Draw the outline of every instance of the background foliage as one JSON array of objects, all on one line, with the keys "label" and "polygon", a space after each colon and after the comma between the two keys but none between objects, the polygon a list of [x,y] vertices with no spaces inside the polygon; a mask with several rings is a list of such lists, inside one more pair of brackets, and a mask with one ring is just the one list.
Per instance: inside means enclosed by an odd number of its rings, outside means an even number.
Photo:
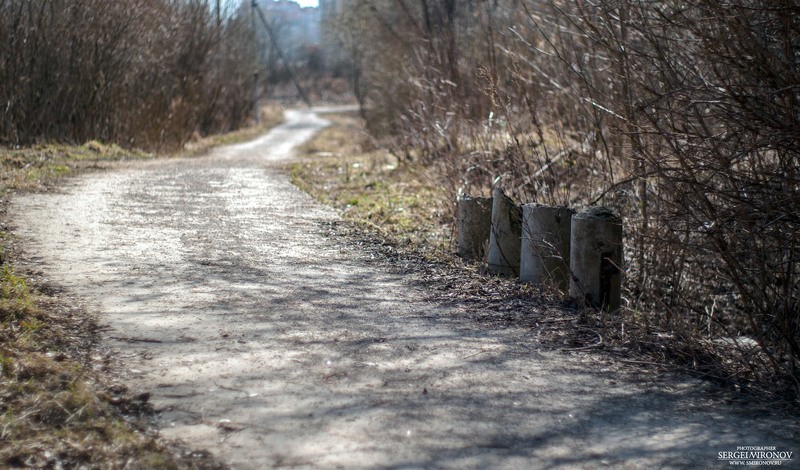
[{"label": "background foliage", "polygon": [[730,344],[737,345],[738,359],[754,376],[770,370],[783,386],[796,390],[800,350],[800,180],[800,6],[799,2],[673,0],[653,2],[634,0],[567,1],[552,0],[351,0],[338,19],[339,36],[354,65],[354,88],[372,133],[390,139],[395,153],[407,163],[419,164],[435,177],[451,203],[460,193],[487,194],[496,182],[522,201],[575,206],[602,204],[617,210],[625,219],[626,270],[625,315],[643,326],[642,335],[665,330],[679,342],[719,353]]},{"label": "background foliage", "polygon": [[196,132],[206,134],[238,128],[251,114],[253,42],[248,17],[237,14],[226,15],[221,22],[206,1],[138,0],[115,2],[99,0],[0,0],[0,104],[0,144],[23,145],[54,140],[80,144],[93,139],[146,149],[179,147]]}]

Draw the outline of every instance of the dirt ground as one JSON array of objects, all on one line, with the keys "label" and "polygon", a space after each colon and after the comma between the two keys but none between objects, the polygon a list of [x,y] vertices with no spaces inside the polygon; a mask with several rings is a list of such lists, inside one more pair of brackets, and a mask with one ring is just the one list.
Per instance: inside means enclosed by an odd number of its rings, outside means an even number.
[{"label": "dirt ground", "polygon": [[[165,438],[183,440],[192,448],[207,450],[235,469],[278,468],[720,468],[730,466],[718,453],[738,450],[736,446],[774,446],[776,451],[797,452],[799,439],[797,419],[711,397],[707,382],[676,375],[647,376],[632,368],[618,368],[601,356],[555,351],[539,343],[531,330],[513,326],[487,330],[464,316],[459,306],[434,302],[414,280],[372,260],[370,254],[326,233],[338,216],[294,187],[275,163],[292,157],[292,148],[309,138],[327,122],[312,111],[288,111],[286,123],[257,141],[218,149],[206,157],[120,164],[116,169],[68,179],[58,192],[16,197],[9,213],[30,263],[84,302],[105,327],[102,347],[115,357],[107,372],[148,393],[158,412],[154,423]],[[795,468],[800,457],[794,456],[782,466]]]}]

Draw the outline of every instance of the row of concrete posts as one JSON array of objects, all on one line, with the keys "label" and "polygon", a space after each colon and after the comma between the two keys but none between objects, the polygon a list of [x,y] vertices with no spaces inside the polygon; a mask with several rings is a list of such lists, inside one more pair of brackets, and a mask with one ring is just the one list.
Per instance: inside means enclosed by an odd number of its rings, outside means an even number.
[{"label": "row of concrete posts", "polygon": [[598,206],[590,207],[580,212],[561,206],[555,207],[536,204],[518,205],[497,186],[491,198],[463,196],[458,200],[458,254],[461,258],[482,260],[486,257],[489,269],[498,274],[517,276],[523,281],[538,285],[550,285],[560,289],[572,298],[585,300],[591,305],[613,313],[621,307],[621,269],[623,260],[621,219],[609,209]]}]

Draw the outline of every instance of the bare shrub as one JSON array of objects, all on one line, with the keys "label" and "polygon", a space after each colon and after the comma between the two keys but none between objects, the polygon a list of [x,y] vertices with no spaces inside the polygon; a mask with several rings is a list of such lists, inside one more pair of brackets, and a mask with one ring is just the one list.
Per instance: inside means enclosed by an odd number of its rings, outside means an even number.
[{"label": "bare shrub", "polygon": [[351,53],[360,74],[358,84],[364,112],[373,128],[393,132],[395,153],[438,178],[451,205],[460,191],[486,195],[495,182],[524,202],[563,203],[579,207],[603,202],[624,215],[626,228],[626,304],[629,317],[644,320],[643,335],[653,327],[668,331],[685,344],[701,343],[720,354],[719,364],[728,363],[723,345],[745,336],[759,345],[761,353],[740,355],[753,376],[783,377],[797,391],[797,367],[800,356],[800,231],[798,226],[800,141],[800,6],[795,2],[728,0],[724,2],[603,0],[598,2],[507,0],[478,2],[384,0],[380,2],[355,2],[344,25],[350,36]]},{"label": "bare shrub", "polygon": [[251,78],[253,53],[248,44],[250,31],[244,18],[234,15],[218,25],[207,2],[195,0],[180,2],[161,0],[138,0],[123,3],[98,0],[25,0],[21,1],[0,1],[0,38],[6,46],[0,49],[0,102],[4,106],[0,123],[0,142],[14,145],[53,140],[76,142],[98,139],[146,148],[180,146],[195,130],[205,134],[241,126],[250,111]]}]

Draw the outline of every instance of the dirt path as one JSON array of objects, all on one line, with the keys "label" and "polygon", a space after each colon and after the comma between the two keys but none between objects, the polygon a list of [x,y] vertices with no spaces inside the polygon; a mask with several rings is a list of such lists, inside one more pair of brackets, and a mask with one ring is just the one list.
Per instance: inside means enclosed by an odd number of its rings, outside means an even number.
[{"label": "dirt path", "polygon": [[[284,467],[337,468],[585,468],[725,467],[716,454],[746,445],[771,445],[782,451],[798,451],[797,421],[730,406],[705,398],[703,383],[674,376],[644,381],[597,358],[549,351],[535,341],[535,332],[514,328],[489,332],[460,317],[458,310],[429,303],[413,283],[370,262],[364,254],[325,236],[325,225],[337,216],[296,189],[270,162],[288,157],[292,148],[326,124],[315,113],[288,112],[288,123],[256,142],[224,148],[205,158],[129,164],[118,169],[68,180],[60,193],[16,197],[11,217],[29,255],[51,279],[86,301],[108,327],[104,346],[113,350],[129,383],[151,392],[162,434],[208,450],[237,469]],[[794,468],[798,458],[783,465]]]}]

